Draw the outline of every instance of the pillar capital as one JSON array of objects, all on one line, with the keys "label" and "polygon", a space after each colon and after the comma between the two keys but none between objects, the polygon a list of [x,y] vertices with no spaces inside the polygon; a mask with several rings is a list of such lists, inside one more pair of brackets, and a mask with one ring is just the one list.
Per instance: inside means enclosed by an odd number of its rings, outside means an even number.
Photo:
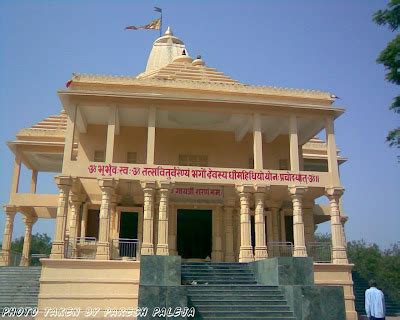
[{"label": "pillar capital", "polygon": [[239,195],[243,193],[249,193],[253,192],[254,189],[253,186],[249,185],[238,185],[236,186],[236,190],[239,194]]},{"label": "pillar capital", "polygon": [[160,191],[169,191],[173,188],[174,184],[168,181],[159,181],[158,183],[157,181],[157,186]]},{"label": "pillar capital", "polygon": [[156,188],[156,182],[154,181],[141,181],[141,186],[144,191],[146,191],[146,189],[150,189],[152,190]]},{"label": "pillar capital", "polygon": [[72,178],[69,176],[57,176],[54,178],[57,185],[59,189],[63,190],[65,192],[69,191],[72,185]]},{"label": "pillar capital", "polygon": [[254,188],[254,193],[260,193],[264,195],[266,193],[270,191],[270,186],[268,185],[255,185]]},{"label": "pillar capital", "polygon": [[290,194],[292,198],[292,199],[301,198],[307,190],[307,188],[302,186],[289,186],[288,189]]},{"label": "pillar capital", "polygon": [[25,225],[25,226],[29,226],[31,227],[38,219],[39,218],[35,217],[24,215],[23,217],[23,221]]},{"label": "pillar capital", "polygon": [[80,205],[83,201],[82,197],[80,195],[72,193],[70,197],[70,201],[71,205]]},{"label": "pillar capital", "polygon": [[343,194],[345,190],[343,187],[329,187],[325,189],[325,193],[327,197],[331,200],[332,199],[338,200]]},{"label": "pillar capital", "polygon": [[267,207],[272,209],[272,208],[276,209],[280,209],[282,205],[282,201],[272,200],[267,200],[266,203]]},{"label": "pillar capital", "polygon": [[101,189],[104,192],[110,191],[114,190],[117,186],[118,182],[118,180],[111,178],[98,178],[98,182]]},{"label": "pillar capital", "polygon": [[18,211],[16,206],[14,205],[4,205],[3,208],[5,213],[7,217],[8,218],[12,218],[12,220],[15,216],[17,212]]}]

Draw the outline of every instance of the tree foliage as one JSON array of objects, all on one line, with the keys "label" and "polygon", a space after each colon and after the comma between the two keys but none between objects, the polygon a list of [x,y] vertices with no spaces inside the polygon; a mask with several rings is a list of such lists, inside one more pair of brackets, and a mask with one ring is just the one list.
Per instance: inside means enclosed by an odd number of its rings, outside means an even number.
[{"label": "tree foliage", "polygon": [[[378,64],[383,64],[386,70],[386,80],[397,85],[400,85],[400,35],[397,35],[393,40],[389,42],[387,46],[380,54],[377,59]],[[377,11],[373,16],[373,20],[379,25],[387,26],[393,32],[397,31],[400,25],[400,0],[390,0],[387,5],[386,9]],[[400,149],[400,127],[398,127],[389,131],[386,140],[391,147],[396,146]],[[394,97],[394,99],[390,109],[396,113],[400,114],[400,96]]]},{"label": "tree foliage", "polygon": [[[31,247],[30,254],[50,254],[51,250],[51,239],[47,234],[43,233],[37,233],[33,235],[32,236]],[[24,240],[24,237],[19,237],[12,242],[11,246],[11,250],[17,252],[22,252]]]},{"label": "tree foliage", "polygon": [[361,277],[367,280],[374,279],[378,282],[379,287],[390,296],[397,301],[400,301],[400,243],[394,244],[388,249],[383,251],[375,244],[368,244],[363,240],[359,241],[352,241],[347,244],[347,249],[349,262],[354,264],[354,270],[358,272]]},{"label": "tree foliage", "polygon": [[[49,255],[51,251],[52,244],[51,239],[47,234],[43,233],[37,233],[32,235],[30,255],[35,254],[42,254]],[[12,251],[21,253],[23,249],[24,237],[20,237],[13,240],[11,244],[11,249]],[[40,261],[36,258],[31,260],[31,265],[40,265]]]},{"label": "tree foliage", "polygon": [[[359,240],[357,241],[352,241],[347,243],[347,250],[349,262],[354,264],[354,271],[358,272],[359,275],[366,280],[370,280],[373,279],[377,281],[380,288],[396,301],[400,301],[400,243],[392,244],[387,250],[381,250],[377,244],[368,244],[363,240]],[[331,242],[331,235],[328,233],[315,233],[315,241],[320,242]]]}]

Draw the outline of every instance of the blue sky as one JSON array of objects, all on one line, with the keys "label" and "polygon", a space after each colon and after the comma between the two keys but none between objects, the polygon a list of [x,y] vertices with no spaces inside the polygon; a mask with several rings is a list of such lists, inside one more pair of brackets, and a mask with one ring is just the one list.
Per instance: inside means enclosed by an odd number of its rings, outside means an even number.
[{"label": "blue sky", "polygon": [[[31,126],[49,115],[59,113],[61,105],[55,91],[62,88],[73,72],[84,73],[124,75],[134,75],[144,70],[151,45],[158,35],[157,31],[124,31],[124,26],[146,24],[158,15],[153,10],[154,4],[164,9],[164,26],[170,25],[176,35],[183,40],[192,56],[201,54],[208,65],[217,68],[234,78],[246,83],[298,88],[327,90],[342,98],[335,105],[345,107],[348,111],[336,121],[336,140],[343,154],[350,160],[341,167],[342,182],[346,189],[344,200],[345,212],[350,218],[347,224],[347,236],[349,240],[364,239],[384,247],[399,240],[400,220],[399,197],[400,166],[396,158],[398,151],[387,146],[385,139],[388,130],[397,126],[400,118],[387,109],[399,88],[384,81],[384,68],[375,62],[377,56],[394,34],[372,22],[371,15],[385,5],[386,1],[339,0],[333,1],[165,1],[93,1],[35,1],[1,0],[0,5],[0,113],[2,121],[0,145],[1,164],[0,203],[6,205],[9,195],[13,157],[5,142],[13,139],[19,129]],[[38,192],[56,192],[50,175],[40,175]],[[53,236],[53,221],[41,221],[34,225],[34,232],[46,232]],[[23,235],[23,226],[19,216],[16,220],[14,236]],[[22,170],[22,191],[27,190],[29,172]],[[4,215],[0,213],[0,234],[4,227]],[[330,230],[328,224],[319,230]]]}]

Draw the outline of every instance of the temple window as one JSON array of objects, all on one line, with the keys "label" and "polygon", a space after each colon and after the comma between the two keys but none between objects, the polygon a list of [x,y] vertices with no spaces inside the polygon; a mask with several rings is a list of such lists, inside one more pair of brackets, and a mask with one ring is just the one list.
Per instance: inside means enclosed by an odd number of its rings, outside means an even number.
[{"label": "temple window", "polygon": [[208,156],[206,155],[179,155],[179,165],[184,166],[188,166],[207,167],[208,165]]},{"label": "temple window", "polygon": [[127,163],[133,163],[131,164],[137,163],[137,153],[135,152],[127,152]]},{"label": "temple window", "polygon": [[105,152],[102,150],[95,150],[94,153],[94,162],[104,162],[105,160]]},{"label": "temple window", "polygon": [[289,166],[288,161],[287,159],[280,159],[279,162],[279,170],[289,170]]}]

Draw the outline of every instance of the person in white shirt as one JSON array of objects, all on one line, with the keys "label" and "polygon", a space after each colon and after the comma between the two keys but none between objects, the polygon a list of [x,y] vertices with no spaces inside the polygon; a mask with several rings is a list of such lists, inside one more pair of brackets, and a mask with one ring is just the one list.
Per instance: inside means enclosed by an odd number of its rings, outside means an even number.
[{"label": "person in white shirt", "polygon": [[378,320],[385,319],[385,301],[383,292],[377,288],[377,284],[375,280],[370,280],[369,282],[370,288],[366,290],[365,295],[365,310],[367,315],[369,319],[373,320],[374,319]]}]

